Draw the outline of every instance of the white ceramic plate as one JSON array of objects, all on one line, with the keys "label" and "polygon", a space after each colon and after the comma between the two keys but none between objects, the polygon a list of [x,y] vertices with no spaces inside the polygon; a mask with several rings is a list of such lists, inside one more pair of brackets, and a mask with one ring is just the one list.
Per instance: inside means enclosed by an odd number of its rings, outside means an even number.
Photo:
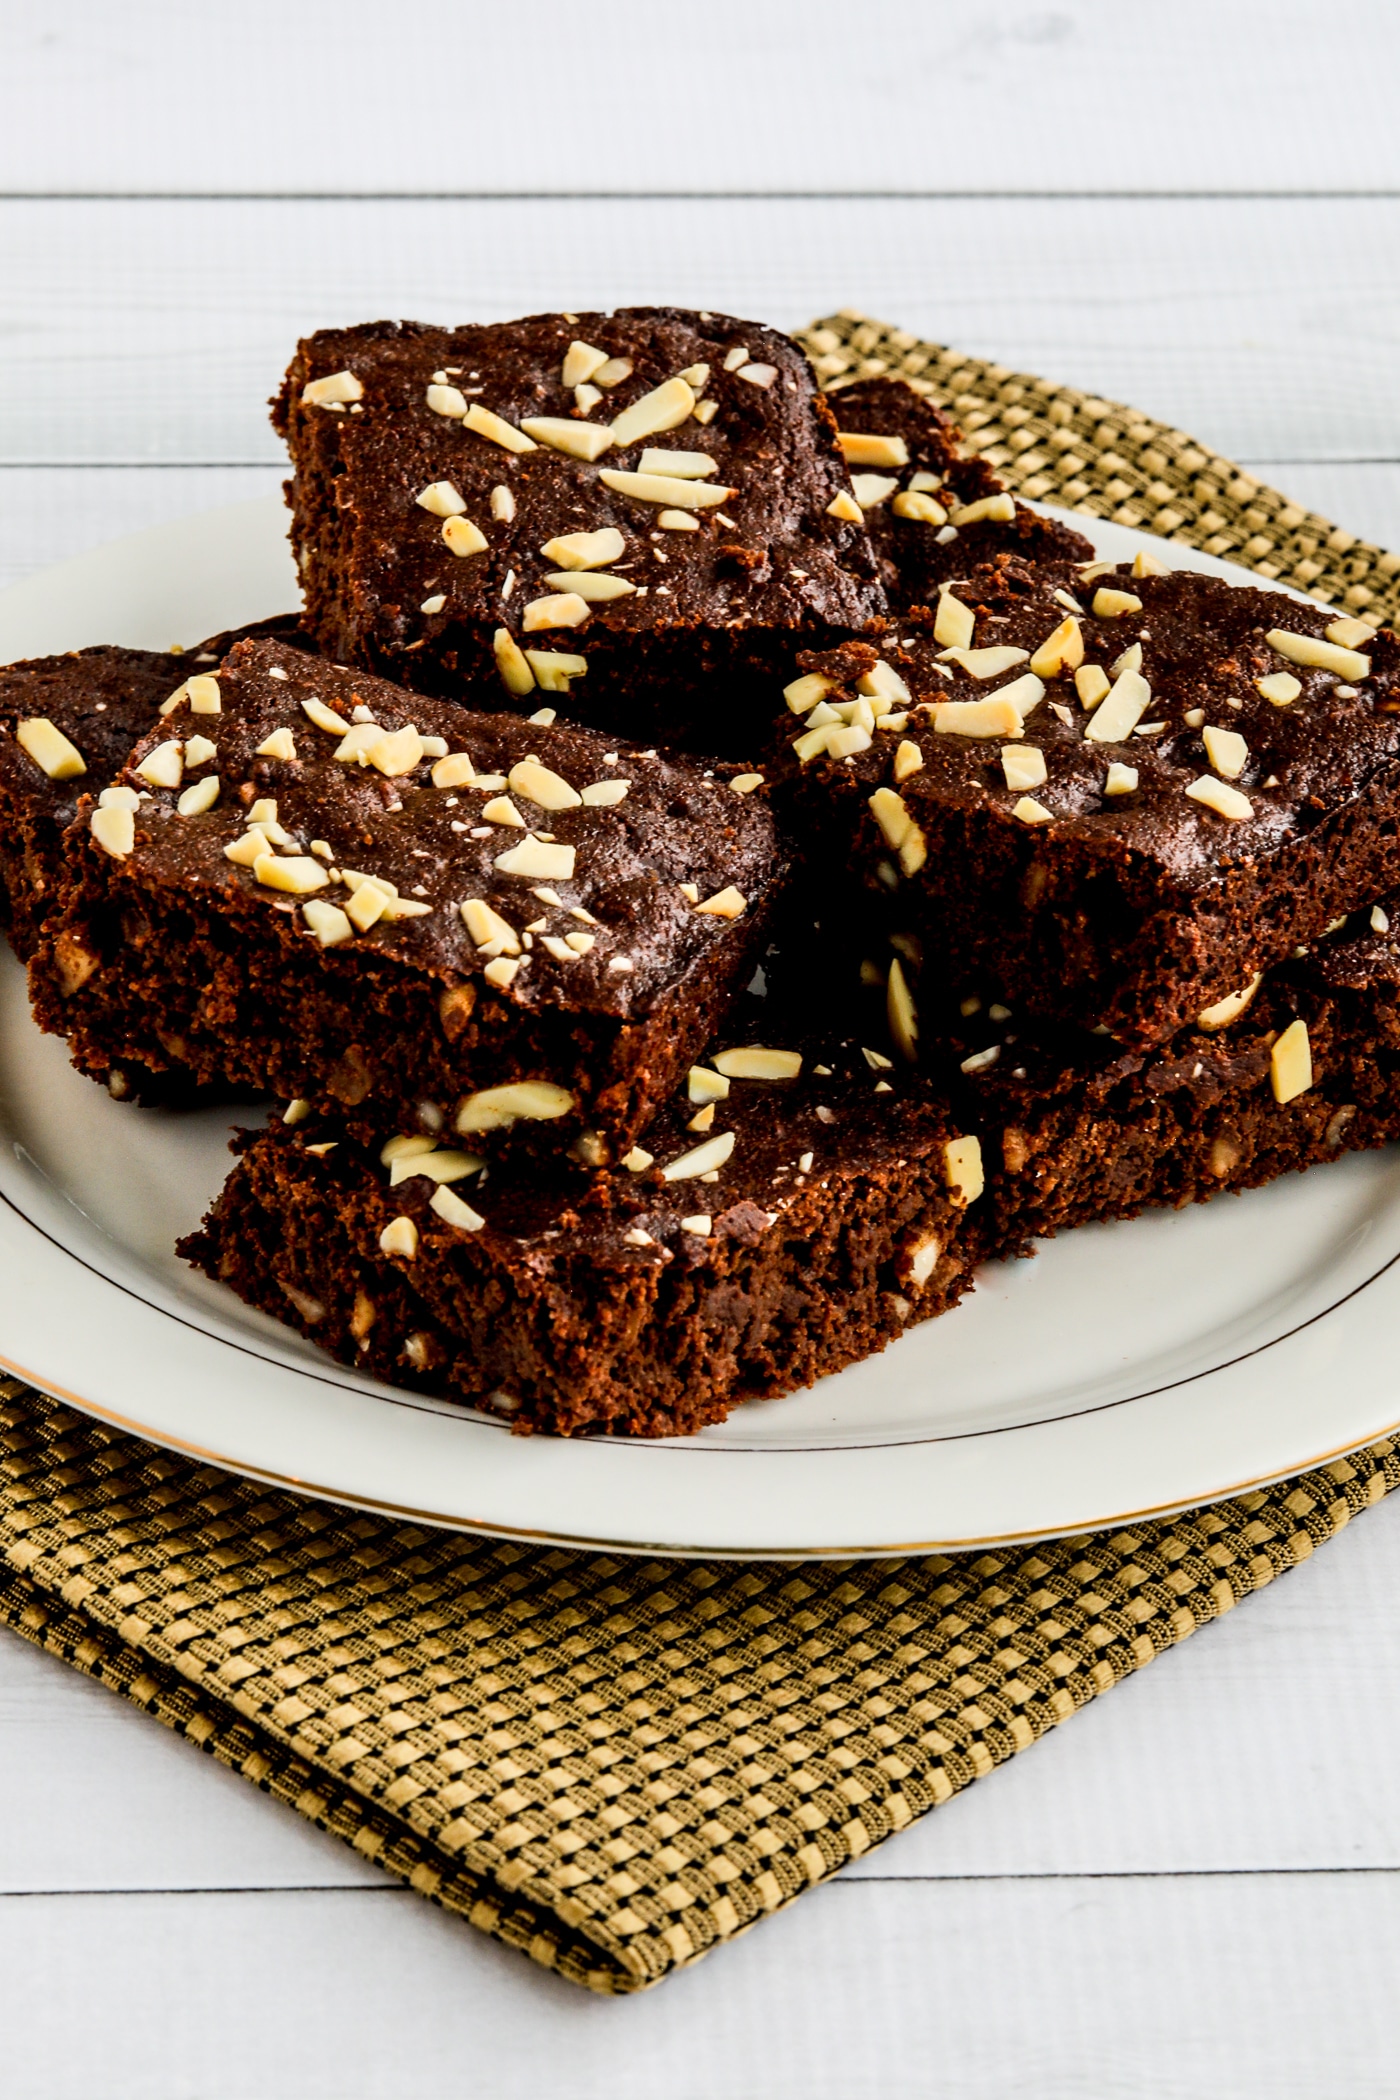
[{"label": "white ceramic plate", "polygon": [[[1400,1310],[1400,1152],[1352,1158],[1246,1196],[1066,1236],[1027,1261],[987,1271],[963,1306],[811,1391],[739,1408],[724,1425],[672,1443],[512,1438],[500,1424],[361,1379],[176,1261],[173,1241],[196,1224],[226,1175],[230,1111],[180,1115],[122,1107],[70,1070],[62,1045],[29,1022],[21,972],[8,956],[0,970],[0,1362],[80,1409],[249,1475],[444,1525],[613,1549],[754,1556],[895,1554],[1090,1529],[1197,1503],[1300,1470],[1384,1434],[1400,1419],[1393,1335]],[[297,599],[279,503],[263,500],[218,511],[97,550],[0,595],[0,662],[103,640],[158,647],[292,606]],[[1122,529],[1078,518],[1105,556],[1152,544],[1168,562],[1244,577],[1245,573]]]}]

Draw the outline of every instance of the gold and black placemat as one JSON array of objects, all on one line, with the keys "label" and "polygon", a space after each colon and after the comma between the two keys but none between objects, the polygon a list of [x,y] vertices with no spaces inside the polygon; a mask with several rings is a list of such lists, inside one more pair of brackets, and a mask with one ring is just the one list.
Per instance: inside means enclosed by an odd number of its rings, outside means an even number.
[{"label": "gold and black placemat", "polygon": [[[729,1940],[913,1821],[1289,1567],[1400,1483],[1400,1445],[1385,1442],[1284,1484],[1189,1514],[1053,1543],[898,1562],[738,1563],[607,1557],[473,1538],[339,1509],[243,1480],[86,1419],[13,1381],[0,1381],[0,1619],[89,1673],[432,1899],[570,1980],[605,1993],[642,1989]],[[982,449],[1020,490],[1180,538],[1375,615],[1395,609],[1400,561],[1335,530],[1182,436],[1125,409],[971,360],[854,316],[836,317],[804,338],[828,386],[872,370],[901,370],[945,400]]]}]

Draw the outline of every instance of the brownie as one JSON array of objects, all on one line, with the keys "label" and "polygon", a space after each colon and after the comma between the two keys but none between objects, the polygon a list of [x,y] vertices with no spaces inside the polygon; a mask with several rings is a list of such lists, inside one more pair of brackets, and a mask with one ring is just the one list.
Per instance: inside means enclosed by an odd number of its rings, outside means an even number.
[{"label": "brownie", "polygon": [[871,1068],[858,1043],[790,1035],[756,998],[732,1018],[750,1070],[802,1064],[790,1077],[725,1077],[725,1041],[651,1126],[644,1151],[579,1191],[442,1149],[384,1164],[379,1145],[354,1142],[338,1123],[319,1121],[244,1135],[240,1160],[200,1232],[180,1244],[180,1253],[252,1304],[299,1328],[335,1356],[388,1381],[492,1408],[521,1430],[686,1435],[723,1416],[739,1398],[793,1390],[882,1348],[910,1323],[946,1309],[968,1286],[981,1249],[978,1152],[921,1085]]},{"label": "brownie", "polygon": [[992,983],[1020,1013],[1106,1031],[1127,1044],[1157,1042],[1388,886],[1400,805],[1400,647],[1394,635],[1294,598],[1197,574],[1041,566],[1004,556],[951,586],[936,610],[909,614],[879,660],[867,642],[798,656],[788,702],[797,712],[774,759],[776,789],[828,899],[843,899],[850,914],[912,933],[951,982]]},{"label": "brownie", "polygon": [[[296,634],[294,614],[221,635],[190,650],[151,651],[103,645],[0,667],[0,929],[23,961],[32,953],[59,885],[62,834],[74,818],[80,795],[95,795],[113,782],[139,737],[151,726],[160,706],[194,668],[219,661],[235,638],[256,633]],[[51,724],[72,753],[53,741],[46,748],[28,725]],[[15,737],[21,726],[47,759],[47,766]]]},{"label": "brownie", "polygon": [[383,322],[320,332],[301,343],[273,411],[296,470],[288,492],[309,624],[327,654],[471,706],[536,708],[541,689],[578,718],[637,740],[749,758],[772,715],[772,680],[798,641],[858,633],[887,610],[872,547],[852,497],[832,417],[798,348],[760,324],[663,306],[454,328]]},{"label": "brownie", "polygon": [[42,1027],[68,1035],[75,1063],[98,1078],[130,1057],[193,1078],[337,1104],[379,1127],[470,1128],[487,1145],[527,1138],[555,1153],[584,1136],[589,1157],[629,1145],[713,1031],[727,999],[748,974],[783,867],[772,818],[762,801],[690,761],[625,747],[583,728],[509,715],[470,715],[270,641],[244,641],[136,747],[113,795],[136,809],[82,803],[67,837],[63,896],[30,967],[34,1007]]},{"label": "brownie", "polygon": [[1090,541],[1070,527],[1014,500],[988,463],[965,450],[964,435],[936,403],[899,378],[879,377],[857,382],[829,396],[892,612],[901,615],[913,606],[934,603],[940,585],[1006,552],[1030,561],[1091,562],[1095,553]]}]

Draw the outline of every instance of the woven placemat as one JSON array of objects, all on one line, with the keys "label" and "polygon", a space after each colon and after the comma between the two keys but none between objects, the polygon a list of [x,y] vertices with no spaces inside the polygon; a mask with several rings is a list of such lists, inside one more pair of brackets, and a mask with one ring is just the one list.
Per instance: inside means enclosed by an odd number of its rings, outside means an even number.
[{"label": "woven placemat", "polygon": [[[1400,1448],[1388,1441],[1287,1483],[1188,1515],[1052,1544],[894,1563],[738,1564],[612,1558],[466,1538],[276,1493],[83,1418],[15,1381],[0,1381],[0,1616],[450,1910],[572,1981],[604,1993],[636,1990],[699,1958],[867,1852],[1286,1569],[1400,1483]],[[843,314],[805,336],[827,384],[899,369],[949,405],[985,453],[1021,491],[1166,533],[1375,614],[1394,609],[1400,561],[1335,530],[1182,436],[1126,410]]]}]

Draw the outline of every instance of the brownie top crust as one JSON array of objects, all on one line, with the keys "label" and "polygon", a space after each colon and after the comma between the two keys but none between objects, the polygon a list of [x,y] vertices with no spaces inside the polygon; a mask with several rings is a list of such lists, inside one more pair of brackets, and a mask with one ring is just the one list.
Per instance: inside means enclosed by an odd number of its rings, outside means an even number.
[{"label": "brownie top crust", "polygon": [[[303,922],[306,936],[348,952],[364,947],[451,983],[481,974],[514,1004],[628,1018],[644,1014],[686,973],[748,941],[744,917],[765,901],[781,870],[774,823],[764,804],[686,761],[621,747],[586,729],[510,715],[471,715],[270,641],[238,643],[217,673],[192,680],[166,718],[133,752],[122,783],[141,796],[123,872],[138,882],[242,893]],[[355,898],[368,881],[387,901],[373,916]]]},{"label": "brownie top crust", "polygon": [[892,611],[932,602],[940,584],[1007,551],[1033,561],[1092,561],[1094,549],[1082,534],[1015,501],[988,463],[967,449],[965,435],[937,404],[901,379],[878,377],[857,382],[828,396]]},{"label": "brownie top crust", "polygon": [[[912,615],[883,653],[909,691],[899,738],[913,747],[900,764],[888,728],[860,751],[833,757],[807,738],[790,739],[786,765],[872,790],[906,767],[898,792],[914,818],[931,802],[955,803],[995,825],[1031,828],[1045,848],[1079,841],[1121,861],[1131,857],[1187,886],[1208,882],[1219,872],[1266,859],[1353,801],[1378,777],[1400,789],[1400,643],[1391,632],[1290,597],[1189,571],[1134,575],[1128,566],[1042,567],[1004,558],[953,584],[936,614]],[[874,653],[855,643],[802,667],[849,681],[825,699],[854,701]],[[1044,780],[1031,788],[1008,784],[1017,764],[1034,751],[1044,757]]]},{"label": "brownie top crust", "polygon": [[[340,626],[363,637],[373,662],[419,650],[450,667],[453,632],[504,627],[518,639],[562,629],[569,653],[587,654],[591,629],[625,636],[701,628],[861,628],[886,609],[871,547],[853,503],[831,416],[796,345],[760,324],[663,307],[532,318],[459,328],[383,322],[317,333],[301,344],[273,410],[298,470],[296,504],[309,549],[311,599],[337,597]],[[591,554],[551,544],[581,534],[607,534]],[[334,546],[313,544],[334,510]]]},{"label": "brownie top crust", "polygon": [[[0,668],[0,782],[23,805],[41,809],[54,825],[64,827],[73,820],[80,795],[97,791],[111,782],[162,703],[189,673],[190,657],[178,652],[157,652],[104,645]],[[35,757],[15,735],[21,724],[50,723],[71,746],[82,766],[58,750]]]}]

